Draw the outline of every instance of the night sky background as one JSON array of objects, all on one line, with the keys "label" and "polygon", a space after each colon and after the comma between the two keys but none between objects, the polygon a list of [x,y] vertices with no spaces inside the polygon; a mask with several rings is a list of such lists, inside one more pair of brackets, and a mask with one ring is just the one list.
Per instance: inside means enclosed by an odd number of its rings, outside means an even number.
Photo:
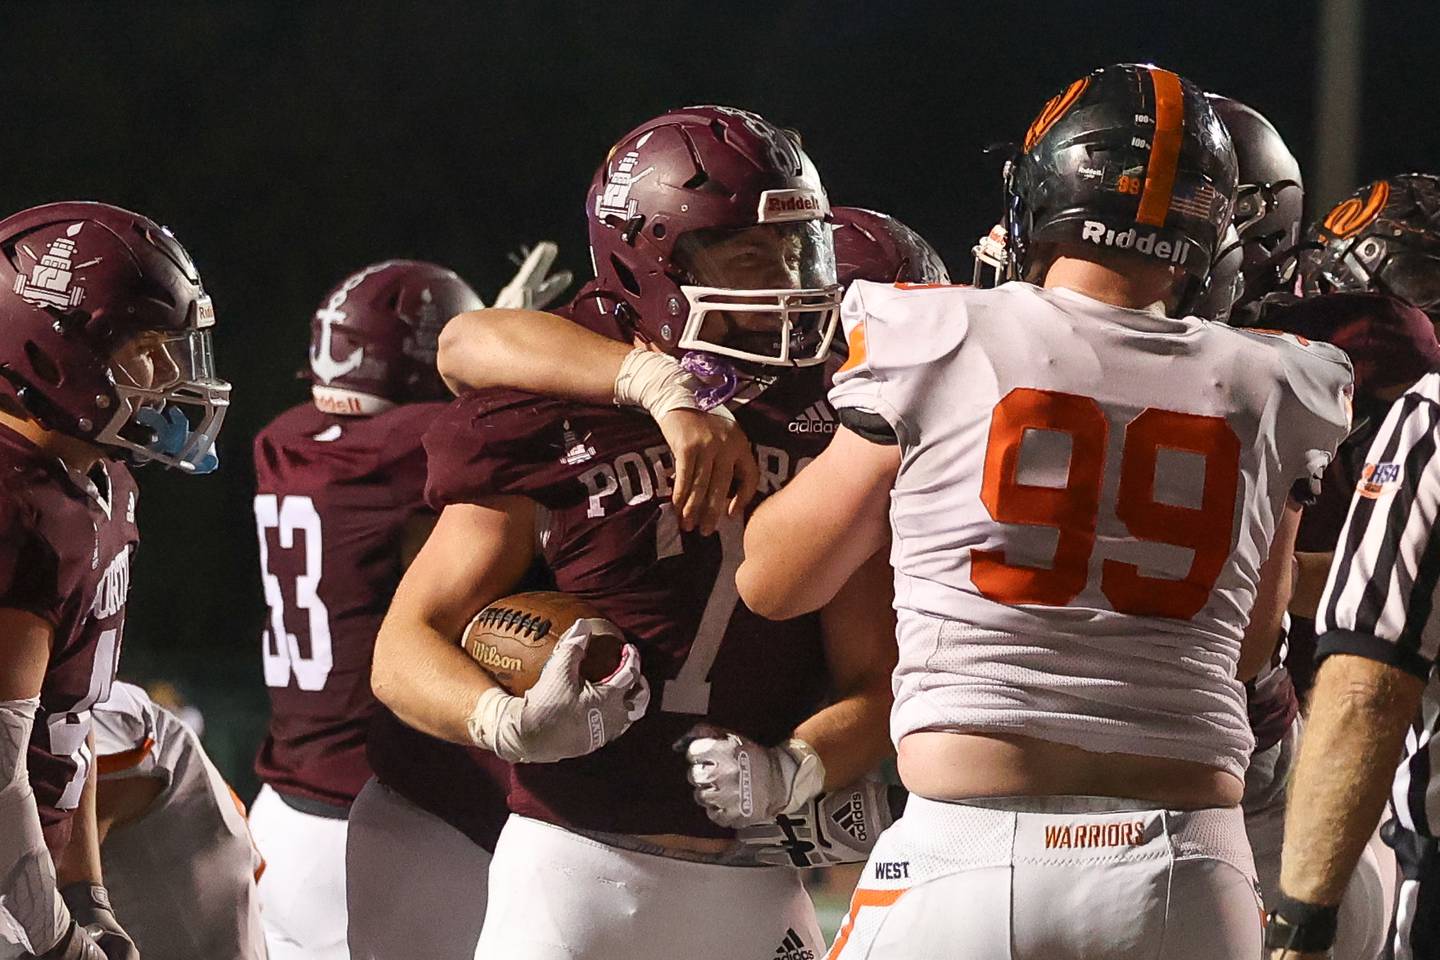
[{"label": "night sky background", "polygon": [[[1318,8],[1302,2],[1019,2],[986,4],[936,0],[849,2],[529,2],[39,3],[0,4],[0,66],[7,80],[0,118],[0,214],[61,199],[97,199],[136,209],[170,226],[194,256],[217,308],[216,357],[236,401],[220,441],[222,471],[202,479],[142,469],[139,518],[144,538],[134,574],[122,677],[171,680],[206,712],[210,750],[245,795],[254,787],[247,769],[266,711],[258,644],[263,612],[252,515],[251,438],[267,420],[307,396],[295,373],[304,365],[310,315],[329,286],[366,263],[390,257],[428,258],[456,269],[489,300],[511,274],[506,252],[540,238],[559,242],[562,265],[587,270],[582,203],[589,180],[610,144],[635,124],[667,108],[703,101],[748,107],[801,132],[835,203],[873,207],[899,216],[934,243],[957,276],[969,276],[969,245],[998,218],[998,162],[983,153],[985,145],[1018,137],[1047,96],[1097,64],[1151,60],[1268,114],[1309,171],[1326,131],[1314,129]],[[1440,167],[1440,59],[1434,56],[1440,8],[1421,2],[1386,2],[1365,10],[1359,179]]]}]

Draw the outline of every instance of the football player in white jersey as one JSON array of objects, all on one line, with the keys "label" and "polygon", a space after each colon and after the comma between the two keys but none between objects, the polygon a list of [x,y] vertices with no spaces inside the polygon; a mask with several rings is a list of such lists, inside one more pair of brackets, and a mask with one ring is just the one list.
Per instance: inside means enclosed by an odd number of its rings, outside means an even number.
[{"label": "football player in white jersey", "polygon": [[1159,67],[1119,64],[1080,78],[1046,104],[1006,173],[1006,228],[1012,281],[990,290],[855,284],[842,309],[851,352],[831,396],[844,424],[822,455],[753,516],[737,581],[744,600],[765,614],[790,617],[827,601],[854,568],[888,545],[896,574],[899,653],[891,727],[910,801],[901,820],[880,838],[830,956],[858,958],[1255,958],[1262,924],[1239,802],[1251,743],[1242,685],[1270,656],[1286,602],[1298,507],[1348,427],[1349,362],[1332,347],[1180,317],[1203,289],[1233,202],[1237,167],[1229,136],[1198,88]]},{"label": "football player in white jersey", "polygon": [[264,865],[251,839],[242,805],[206,754],[197,736],[174,714],[154,703],[141,687],[117,681],[107,699],[94,707],[95,749],[98,760],[97,820],[101,836],[101,857],[111,899],[146,960],[264,960],[266,952],[255,882]]}]

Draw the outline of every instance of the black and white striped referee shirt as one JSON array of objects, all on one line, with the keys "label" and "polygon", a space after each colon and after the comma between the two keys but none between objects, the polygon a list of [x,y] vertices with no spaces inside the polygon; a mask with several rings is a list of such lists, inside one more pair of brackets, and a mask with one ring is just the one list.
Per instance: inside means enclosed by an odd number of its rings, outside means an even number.
[{"label": "black and white striped referee shirt", "polygon": [[1440,683],[1434,670],[1440,653],[1440,621],[1435,602],[1440,579],[1440,424],[1440,374],[1428,374],[1394,404],[1370,448],[1336,552],[1318,614],[1317,658],[1341,652],[1378,660],[1428,681],[1420,722],[1407,736],[1405,757],[1397,773],[1391,798],[1402,826],[1433,838],[1440,829],[1440,764],[1436,736],[1440,731]]}]

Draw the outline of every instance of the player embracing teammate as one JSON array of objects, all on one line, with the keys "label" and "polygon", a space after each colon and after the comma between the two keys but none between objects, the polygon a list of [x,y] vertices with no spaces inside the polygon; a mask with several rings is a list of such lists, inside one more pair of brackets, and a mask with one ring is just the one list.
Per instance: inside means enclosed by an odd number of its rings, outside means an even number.
[{"label": "player embracing teammate", "polygon": [[[660,116],[622,138],[596,176],[586,205],[596,277],[581,290],[563,320],[536,315],[535,351],[567,365],[575,393],[605,407],[502,390],[475,391],[458,401],[427,434],[430,500],[442,511],[435,530],[405,576],[376,644],[375,691],[405,722],[439,737],[488,749],[513,762],[509,819],[495,849],[487,914],[475,956],[516,958],[804,956],[823,949],[812,907],[795,870],[759,864],[754,852],[736,845],[734,827],[768,822],[864,775],[882,758],[894,640],[887,567],[878,553],[825,610],[771,624],[741,604],[735,591],[743,524],[732,511],[674,508],[674,486],[685,481],[653,420],[608,404],[611,399],[657,412],[698,405],[674,354],[696,351],[718,413],[737,420],[754,443],[762,496],[782,487],[825,445],[835,421],[825,400],[826,358],[836,326],[839,297],[825,191],[796,138],[752,113],[723,107],[694,107]],[[540,680],[522,699],[509,697],[454,645],[463,625],[486,603],[511,591],[534,559],[543,559],[560,588],[589,602],[633,643],[615,675],[595,685],[578,679],[577,635],[560,644]],[[441,343],[441,372],[464,386],[481,381],[447,358],[447,336]],[[604,716],[602,743],[596,745],[582,699]],[[578,352],[555,347],[573,333]]]},{"label": "player embracing teammate", "polygon": [[1350,364],[1328,345],[1181,318],[1204,291],[1233,204],[1237,167],[1229,135],[1199,90],[1156,66],[1117,65],[1080,78],[1046,104],[1005,175],[1009,282],[992,290],[851,288],[842,311],[851,352],[831,394],[843,424],[828,450],[750,521],[740,594],[764,613],[791,617],[828,601],[855,568],[893,537],[900,652],[892,727],[911,804],[876,848],[831,956],[881,958],[991,957],[1257,957],[1262,919],[1239,803],[1252,742],[1242,685],[1270,658],[1285,606],[1297,518],[1349,424]]}]

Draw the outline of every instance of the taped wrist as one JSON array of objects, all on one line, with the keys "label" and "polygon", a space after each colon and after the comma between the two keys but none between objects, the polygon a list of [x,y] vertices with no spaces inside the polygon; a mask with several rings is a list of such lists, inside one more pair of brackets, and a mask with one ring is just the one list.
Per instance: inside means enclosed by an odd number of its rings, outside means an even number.
[{"label": "taped wrist", "polygon": [[[622,362],[614,387],[614,403],[620,406],[635,406],[645,409],[656,422],[667,414],[676,410],[690,410],[704,412],[696,397],[696,390],[701,384],[692,374],[684,370],[674,357],[637,347],[628,354]],[[722,406],[708,412],[725,416],[729,413]]]},{"label": "taped wrist", "polygon": [[511,763],[523,762],[518,727],[523,698],[510,695],[498,687],[493,687],[480,694],[467,721],[467,730],[473,743]]},{"label": "taped wrist", "polygon": [[26,941],[31,953],[46,953],[70,932],[71,916],[57,892],[54,867],[45,843],[38,812],[28,778],[26,755],[39,703],[38,697],[21,700],[0,701],[0,824],[6,825],[0,831],[0,877],[8,878],[3,907],[8,916],[0,915],[0,923],[12,922]]},{"label": "taped wrist", "polygon": [[825,777],[825,768],[817,751],[809,744],[798,738],[792,738],[779,747],[782,766],[785,766],[790,789],[784,807],[778,812],[786,814],[797,812],[813,799],[823,792]]}]

